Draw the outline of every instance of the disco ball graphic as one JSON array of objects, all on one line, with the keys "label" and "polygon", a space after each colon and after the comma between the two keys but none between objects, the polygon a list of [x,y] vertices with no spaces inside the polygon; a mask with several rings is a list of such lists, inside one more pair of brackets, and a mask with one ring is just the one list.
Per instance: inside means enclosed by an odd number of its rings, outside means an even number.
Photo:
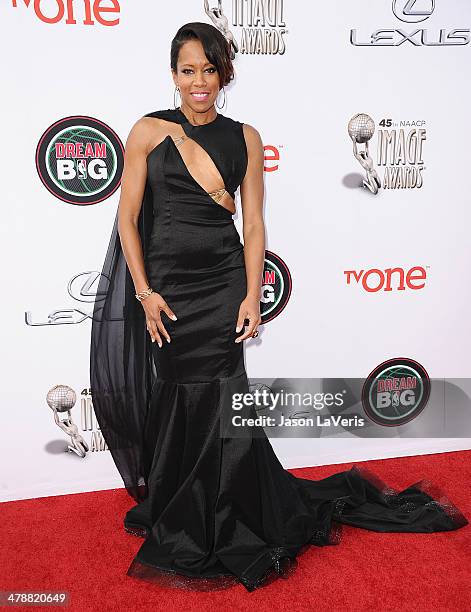
[{"label": "disco ball graphic", "polygon": [[47,394],[46,401],[50,408],[60,413],[65,412],[72,409],[76,402],[76,393],[71,387],[64,385],[55,385]]},{"label": "disco ball graphic", "polygon": [[351,118],[348,124],[348,132],[352,140],[358,143],[366,143],[373,137],[375,130],[375,124],[372,118],[368,114],[360,113]]}]

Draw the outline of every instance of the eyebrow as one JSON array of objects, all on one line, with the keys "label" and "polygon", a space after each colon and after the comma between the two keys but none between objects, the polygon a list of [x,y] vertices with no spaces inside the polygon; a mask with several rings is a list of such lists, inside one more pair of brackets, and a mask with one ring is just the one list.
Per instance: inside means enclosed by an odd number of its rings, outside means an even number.
[{"label": "eyebrow", "polygon": [[[193,67],[195,66],[193,64],[185,63],[186,64],[182,64],[182,66],[186,66]],[[205,66],[210,65],[208,66],[213,66],[215,65],[210,62],[208,62],[203,65]]]}]

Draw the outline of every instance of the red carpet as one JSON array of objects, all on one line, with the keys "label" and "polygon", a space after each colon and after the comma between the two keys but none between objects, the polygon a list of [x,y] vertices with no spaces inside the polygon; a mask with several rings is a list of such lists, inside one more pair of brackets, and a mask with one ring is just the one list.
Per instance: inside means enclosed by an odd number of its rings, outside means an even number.
[{"label": "red carpet", "polygon": [[[248,593],[241,584],[228,590],[209,593],[164,589],[126,576],[126,571],[142,540],[126,533],[122,526],[123,515],[134,503],[122,488],[108,491],[40,498],[1,504],[1,590],[64,590],[70,593],[69,610],[191,611],[224,608],[235,610],[314,610],[318,612],[343,609],[352,612],[376,609],[382,612],[410,609],[420,612],[433,610],[458,612],[471,610],[471,524],[457,531],[426,534],[410,534],[376,533],[344,525],[342,541],[338,546],[312,547],[298,557],[298,568],[288,579],[279,579],[254,593]],[[392,487],[401,489],[424,478],[439,486],[467,518],[471,520],[471,451],[447,453],[361,462],[355,465],[367,467]],[[352,467],[351,463],[290,470],[299,477],[319,479]],[[61,607],[25,607],[19,610],[61,609]]]}]

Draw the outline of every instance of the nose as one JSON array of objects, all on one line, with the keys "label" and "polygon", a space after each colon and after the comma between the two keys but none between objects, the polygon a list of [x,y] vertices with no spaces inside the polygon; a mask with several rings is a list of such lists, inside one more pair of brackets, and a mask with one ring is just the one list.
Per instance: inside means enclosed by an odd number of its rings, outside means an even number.
[{"label": "nose", "polygon": [[205,85],[206,81],[205,79],[205,75],[203,71],[196,71],[194,80],[194,84],[197,86],[201,86]]}]

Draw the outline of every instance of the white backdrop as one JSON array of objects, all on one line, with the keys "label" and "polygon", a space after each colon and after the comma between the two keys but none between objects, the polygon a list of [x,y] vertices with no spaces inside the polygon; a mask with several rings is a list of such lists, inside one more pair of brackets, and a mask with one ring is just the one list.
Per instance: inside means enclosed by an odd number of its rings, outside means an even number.
[{"label": "white backdrop", "polygon": [[[469,74],[471,47],[466,38],[471,27],[471,5],[468,0],[404,1],[381,0],[279,1],[253,2],[251,15],[248,2],[223,1],[222,7],[239,48],[235,61],[236,79],[226,90],[228,104],[219,112],[257,128],[270,156],[276,150],[279,162],[267,161],[265,209],[267,248],[287,262],[293,284],[290,300],[280,315],[261,327],[260,341],[245,344],[248,377],[365,377],[385,359],[405,355],[423,364],[431,378],[470,376],[469,349],[471,336],[469,266],[471,250],[468,176],[470,163]],[[92,449],[84,459],[63,451],[69,439],[57,425],[45,400],[48,390],[58,383],[70,386],[78,396],[71,415],[88,444],[100,439],[96,426],[85,430],[80,408],[87,401],[90,319],[94,294],[78,294],[77,281],[101,268],[119,198],[119,191],[92,205],[69,204],[46,189],[36,169],[36,147],[49,126],[66,117],[85,114],[107,124],[124,142],[133,123],[148,111],[173,107],[174,88],[169,69],[170,42],[180,25],[190,21],[211,22],[200,0],[165,2],[120,0],[95,2],[104,12],[87,19],[88,0],[2,0],[0,7],[0,40],[3,62],[3,146],[1,153],[4,210],[1,239],[4,284],[2,317],[3,433],[0,452],[2,500],[8,500],[123,486],[108,451]],[[406,123],[404,130],[426,129],[421,189],[381,189],[376,197],[357,184],[363,171],[353,155],[346,124],[358,112],[368,113],[377,124],[370,150],[381,180],[387,170],[377,164],[376,145],[382,119]],[[470,448],[469,439],[272,439],[285,468]],[[346,282],[345,271],[392,267],[423,266],[427,276],[423,289],[367,292],[359,284]],[[246,47],[265,31],[270,40],[284,41],[284,54]],[[265,10],[278,16],[274,24],[255,21]],[[239,232],[243,224],[240,212],[235,217]],[[62,10],[74,7],[73,16]]]}]

